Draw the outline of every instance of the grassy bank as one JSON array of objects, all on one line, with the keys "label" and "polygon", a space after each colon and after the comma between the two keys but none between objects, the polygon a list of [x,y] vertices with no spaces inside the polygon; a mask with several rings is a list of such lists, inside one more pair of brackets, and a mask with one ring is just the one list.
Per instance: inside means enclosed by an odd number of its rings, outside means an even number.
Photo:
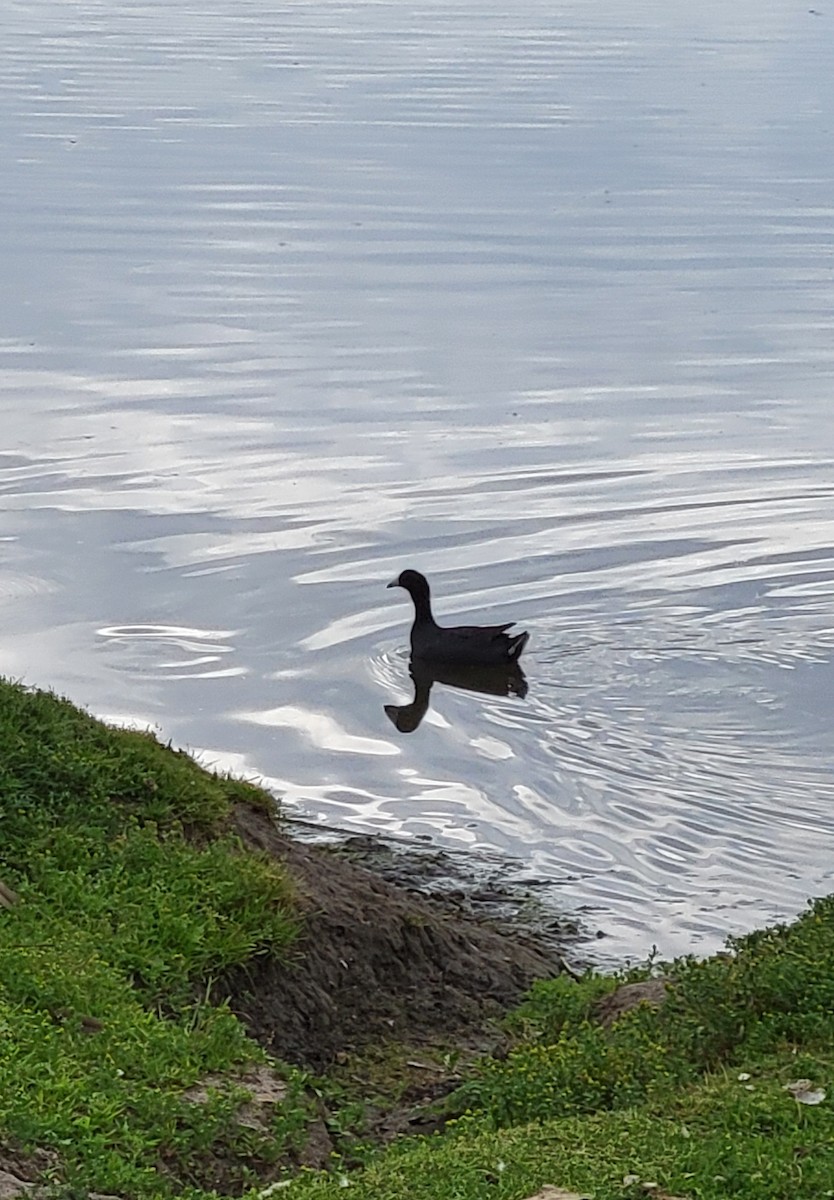
[{"label": "grassy bank", "polygon": [[183,1098],[186,1089],[211,1072],[227,1072],[264,1057],[228,1010],[209,1001],[213,977],[264,952],[288,954],[295,934],[291,883],[278,865],[241,849],[226,827],[234,803],[269,803],[254,787],[211,775],[146,734],[110,729],[54,696],[0,682],[0,879],[21,898],[0,915],[0,1135],[7,1146],[38,1151],[48,1173],[97,1189],[135,1197],[181,1194],[183,1180],[202,1181],[213,1172],[244,1181],[251,1162],[278,1157],[284,1149],[278,1127],[265,1137],[243,1129],[231,1119],[240,1097],[219,1092],[199,1106]]},{"label": "grassy bank", "polygon": [[[248,785],[211,775],[147,735],[108,729],[62,700],[0,681],[0,881],[20,898],[0,913],[0,1149],[56,1182],[55,1196],[78,1200],[92,1190],[133,1199],[267,1194],[321,1200],[349,1193],[362,1200],[522,1200],[548,1182],[600,1200],[621,1200],[650,1194],[706,1200],[817,1200],[834,1194],[834,901],[819,900],[795,923],[739,939],[730,955],[671,963],[669,997],[658,1010],[642,1005],[609,1025],[600,1024],[598,1002],[619,984],[609,977],[541,982],[507,1024],[512,1048],[501,1060],[485,1058],[467,1070],[459,1088],[435,1106],[449,1120],[442,1134],[363,1151],[362,1064],[334,1080],[314,1080],[287,1066],[267,1064],[278,1084],[273,1102],[254,1121],[246,1116],[253,1065],[269,1061],[228,1009],[215,1001],[214,981],[267,957],[292,957],[298,922],[292,881],[276,861],[241,847],[229,818],[236,805],[267,806],[270,798]],[[325,1115],[337,1149],[330,1174],[298,1169],[311,1122]],[[786,1087],[804,1079],[812,1085],[797,1097]],[[388,1086],[402,1088],[393,1070]]]}]

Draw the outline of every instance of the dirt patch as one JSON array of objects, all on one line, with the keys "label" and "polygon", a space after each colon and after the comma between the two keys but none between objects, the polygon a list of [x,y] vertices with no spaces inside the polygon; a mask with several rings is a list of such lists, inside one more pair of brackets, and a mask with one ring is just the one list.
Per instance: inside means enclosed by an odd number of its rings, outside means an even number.
[{"label": "dirt patch", "polygon": [[234,828],[247,846],[266,852],[285,863],[299,887],[305,926],[291,964],[263,958],[228,976],[219,990],[256,1038],[271,1054],[317,1070],[383,1039],[413,1044],[457,1044],[491,1051],[498,1040],[489,1022],[512,1006],[535,979],[553,976],[563,968],[559,950],[524,931],[507,934],[452,907],[447,900],[419,897],[325,847],[306,845],[285,835],[267,813],[239,805],[234,815]]}]

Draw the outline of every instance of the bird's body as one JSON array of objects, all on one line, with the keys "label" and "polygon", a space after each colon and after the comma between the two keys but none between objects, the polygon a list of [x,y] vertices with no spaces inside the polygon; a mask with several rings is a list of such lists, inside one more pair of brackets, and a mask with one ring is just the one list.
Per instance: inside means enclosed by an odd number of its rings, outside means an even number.
[{"label": "bird's body", "polygon": [[408,591],[415,605],[415,618],[411,633],[412,656],[418,660],[486,666],[510,665],[518,660],[530,635],[525,631],[512,635],[507,633],[513,622],[492,626],[472,626],[440,627],[432,615],[429,585],[424,576],[415,570],[405,570],[388,587],[398,586]]}]

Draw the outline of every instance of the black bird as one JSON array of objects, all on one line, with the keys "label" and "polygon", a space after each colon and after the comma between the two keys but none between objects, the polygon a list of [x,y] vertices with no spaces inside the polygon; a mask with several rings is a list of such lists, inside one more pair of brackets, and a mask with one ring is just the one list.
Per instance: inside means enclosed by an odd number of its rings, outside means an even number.
[{"label": "black bird", "polygon": [[424,576],[415,570],[405,570],[387,587],[401,587],[408,591],[415,605],[415,619],[411,632],[411,648],[413,658],[429,661],[486,666],[508,665],[518,660],[529,638],[529,633],[525,631],[512,635],[505,633],[514,622],[493,626],[464,626],[445,628],[438,625],[434,619],[431,609],[429,585]]}]

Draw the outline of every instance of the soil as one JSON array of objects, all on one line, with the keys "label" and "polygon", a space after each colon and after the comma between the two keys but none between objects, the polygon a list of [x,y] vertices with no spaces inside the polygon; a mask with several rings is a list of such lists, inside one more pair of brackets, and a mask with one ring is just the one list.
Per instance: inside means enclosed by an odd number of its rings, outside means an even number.
[{"label": "soil", "polygon": [[423,895],[394,884],[332,848],[306,844],[285,834],[267,812],[239,805],[232,824],[245,845],[273,855],[287,866],[298,887],[304,922],[295,957],[288,965],[265,957],[226,977],[220,990],[252,1035],[273,1055],[317,1071],[384,1040],[413,1046],[454,1044],[461,1049],[493,1051],[501,1040],[493,1022],[515,1004],[534,980],[552,976],[564,969],[562,953],[552,937],[538,936],[528,928],[502,929],[474,914],[461,897]]}]

